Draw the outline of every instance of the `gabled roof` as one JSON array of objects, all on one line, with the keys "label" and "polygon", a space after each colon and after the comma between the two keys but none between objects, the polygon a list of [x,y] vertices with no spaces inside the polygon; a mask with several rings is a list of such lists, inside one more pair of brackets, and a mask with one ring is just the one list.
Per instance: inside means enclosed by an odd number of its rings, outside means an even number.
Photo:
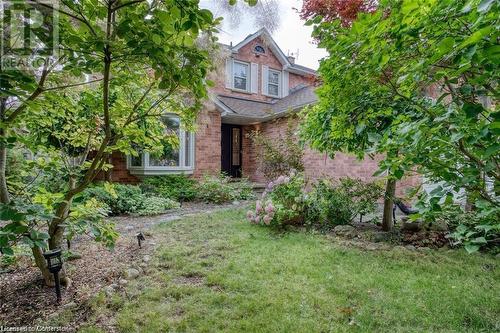
[{"label": "gabled roof", "polygon": [[298,110],[307,105],[315,103],[318,99],[314,91],[314,87],[310,86],[299,86],[292,91],[289,95],[281,99],[276,99],[270,102],[258,101],[245,98],[225,95],[221,95],[213,96],[213,100],[218,107],[223,110],[222,117],[228,119],[239,119],[250,123],[266,121],[283,115],[291,111]]},{"label": "gabled roof", "polygon": [[266,28],[262,28],[256,32],[247,36],[244,40],[232,47],[228,46],[232,53],[237,53],[243,47],[258,37],[262,37],[269,42],[269,46],[271,50],[276,57],[284,67],[284,69],[289,71],[293,73],[304,75],[312,75],[316,76],[317,72],[313,69],[290,62],[288,58],[279,47],[272,37],[270,33]]}]

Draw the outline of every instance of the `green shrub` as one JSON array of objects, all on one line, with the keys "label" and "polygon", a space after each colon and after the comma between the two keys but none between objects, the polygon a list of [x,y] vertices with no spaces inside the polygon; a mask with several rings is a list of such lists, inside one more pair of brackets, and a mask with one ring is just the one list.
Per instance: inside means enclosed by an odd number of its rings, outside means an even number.
[{"label": "green shrub", "polygon": [[200,182],[196,187],[196,197],[200,200],[206,202],[216,203],[218,204],[231,201],[235,199],[234,188],[230,184],[230,178],[222,174],[217,176],[205,175]]},{"label": "green shrub", "polygon": [[234,194],[234,199],[239,200],[249,200],[255,198],[255,194],[254,193],[252,184],[245,178],[241,178],[239,179],[229,183],[229,185],[233,188]]},{"label": "green shrub", "polygon": [[142,205],[136,212],[137,215],[154,215],[163,213],[167,210],[181,207],[180,206],[179,203],[168,198],[157,196],[148,196],[143,199]]},{"label": "green shrub", "polygon": [[201,201],[219,204],[236,200],[247,200],[254,197],[252,185],[247,179],[243,178],[234,181],[229,177],[223,174],[215,176],[213,175],[205,175],[201,181],[195,186],[196,194],[196,198]]},{"label": "green shrub", "polygon": [[143,204],[144,197],[139,186],[133,185],[115,184],[106,186],[100,185],[89,187],[83,192],[82,192],[80,200],[84,202],[92,198],[104,203],[109,207],[110,215],[118,215],[136,212]]},{"label": "green shrub", "polygon": [[357,214],[367,214],[375,210],[377,199],[381,197],[383,188],[375,183],[365,183],[360,180],[345,178],[336,183],[326,179],[319,180],[309,193],[305,193],[305,181],[302,175],[292,173],[291,176],[280,176],[276,181],[270,182],[263,194],[262,200],[257,201],[255,211],[248,211],[247,216],[252,223],[278,226],[287,225],[300,225],[305,223],[309,225],[321,228],[330,228],[335,225],[350,223]]},{"label": "green shrub", "polygon": [[451,241],[451,245],[456,246],[463,246],[467,252],[472,253],[481,250],[491,250],[495,253],[500,252],[499,244],[500,242],[500,208],[495,207],[484,201],[480,201],[484,206],[478,211],[472,211],[466,212],[461,206],[454,204],[443,205],[440,212],[433,212],[433,219],[425,219],[433,223],[434,221],[441,222],[445,222],[450,230],[450,232],[447,236]]},{"label": "green shrub", "polygon": [[336,225],[342,225],[351,223],[354,218],[360,214],[365,215],[375,211],[377,201],[382,195],[384,189],[376,183],[364,182],[358,179],[344,178],[337,182],[327,179],[321,179],[313,185],[312,190],[308,193],[307,200],[307,209],[306,220],[309,225],[314,225],[321,228],[329,228]]},{"label": "green shrub", "polygon": [[305,180],[301,174],[297,174],[293,173],[289,176],[279,176],[276,180],[269,183],[264,192],[261,200],[257,200],[255,210],[247,212],[247,217],[252,223],[276,226],[293,225],[298,225],[303,224],[304,220],[305,205],[304,196]]},{"label": "green shrub", "polygon": [[196,197],[195,180],[185,175],[168,175],[164,176],[147,177],[141,185],[140,185],[144,193],[154,193],[154,194],[165,198],[169,198],[178,201],[191,201]]}]

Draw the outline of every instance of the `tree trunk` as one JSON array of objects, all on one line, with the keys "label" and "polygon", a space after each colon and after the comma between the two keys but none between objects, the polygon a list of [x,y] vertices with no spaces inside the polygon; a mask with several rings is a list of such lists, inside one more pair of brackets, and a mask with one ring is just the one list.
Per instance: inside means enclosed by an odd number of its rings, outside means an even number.
[{"label": "tree trunk", "polygon": [[[105,181],[110,182],[112,182],[112,168],[110,168],[105,171]],[[107,162],[108,164],[112,164],[112,158],[110,153],[109,156],[107,158],[108,162]]]},{"label": "tree trunk", "polygon": [[47,267],[47,263],[42,250],[40,247],[33,247],[32,250],[33,258],[34,256],[36,266],[40,269],[41,272],[46,285],[51,287],[55,286],[54,278],[52,273],[50,273]]},{"label": "tree trunk", "polygon": [[[74,178],[70,176],[69,185],[69,191],[66,195],[63,202],[60,203],[55,212],[55,216],[50,223],[48,232],[49,236],[48,244],[50,250],[57,249],[61,249],[64,241],[64,222],[68,217],[74,196],[73,189],[75,188],[76,182]],[[49,278],[47,278],[47,271],[45,259],[42,254],[41,260],[37,258],[34,250],[35,261],[43,276],[45,281],[48,286],[54,285],[53,277],[51,273]],[[69,285],[70,281],[66,276],[65,266],[63,264],[63,267],[59,273],[59,277],[62,285]]]},{"label": "tree trunk", "polygon": [[396,188],[396,180],[390,178],[387,180],[384,201],[383,215],[382,226],[383,231],[391,231],[394,225],[393,216],[393,210],[394,200]]},{"label": "tree trunk", "polygon": [[[7,148],[2,139],[0,143],[0,203],[10,203],[10,196],[8,190],[6,179],[7,155]],[[0,102],[0,118],[3,123],[5,113],[6,105],[6,99],[1,97]],[[0,138],[5,140],[5,129],[0,127]]]}]

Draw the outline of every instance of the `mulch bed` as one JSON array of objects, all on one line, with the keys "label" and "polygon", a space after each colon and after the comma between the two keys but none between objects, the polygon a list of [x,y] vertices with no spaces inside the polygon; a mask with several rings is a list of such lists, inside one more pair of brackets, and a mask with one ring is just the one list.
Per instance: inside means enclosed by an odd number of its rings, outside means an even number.
[{"label": "mulch bed", "polygon": [[54,288],[45,286],[44,282],[37,268],[25,262],[11,272],[0,274],[0,323],[6,326],[31,326],[43,323],[50,323],[53,316],[57,313],[71,308],[73,316],[69,327],[65,325],[70,331],[74,329],[88,317],[90,308],[88,302],[92,297],[104,287],[116,281],[130,262],[150,251],[152,246],[147,241],[140,250],[134,237],[121,237],[113,250],[109,250],[84,236],[72,244],[72,251],[83,254],[81,259],[67,262],[67,273],[71,280],[69,288],[63,288],[62,302],[57,306]]}]

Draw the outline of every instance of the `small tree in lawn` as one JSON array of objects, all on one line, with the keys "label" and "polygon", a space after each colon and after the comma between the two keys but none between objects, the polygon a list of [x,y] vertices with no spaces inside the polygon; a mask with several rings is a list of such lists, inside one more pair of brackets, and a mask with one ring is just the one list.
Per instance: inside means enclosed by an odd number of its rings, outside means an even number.
[{"label": "small tree in lawn", "polygon": [[[454,196],[463,188],[467,191],[485,225],[474,226],[468,237],[473,234],[476,244],[485,244],[492,236],[492,230],[499,230],[498,219],[500,206],[498,202],[499,165],[498,126],[498,31],[494,29],[498,24],[499,4],[494,1],[411,1],[383,1],[374,13],[360,14],[352,24],[344,26],[338,21],[319,22],[314,34],[331,55],[319,67],[324,84],[320,91],[320,103],[307,118],[306,137],[321,148],[334,150],[348,148],[353,137],[356,148],[364,148],[358,139],[365,129],[372,151],[386,153],[380,167],[399,179],[407,171],[415,169],[428,178],[441,184],[431,195],[430,200],[421,203],[421,214],[440,212],[442,204],[451,203]],[[321,140],[339,142],[322,144]],[[433,97],[429,96],[428,90],[434,90]],[[344,126],[351,122],[357,126]]]},{"label": "small tree in lawn", "polygon": [[[0,247],[4,253],[10,252],[13,244],[22,241],[29,245],[47,284],[53,283],[42,254],[46,243],[50,249],[61,247],[70,214],[73,199],[91,183],[98,174],[110,167],[107,163],[109,155],[113,151],[135,154],[134,143],[152,148],[162,135],[159,119],[165,111],[175,111],[185,119],[193,119],[206,93],[204,78],[210,67],[208,51],[196,47],[196,39],[202,31],[210,33],[217,22],[209,11],[201,9],[193,1],[165,1],[159,2],[110,0],[104,3],[84,2],[65,2],[63,6],[56,8],[61,13],[61,28],[70,38],[72,54],[86,54],[83,63],[71,62],[61,69],[79,78],[83,71],[96,75],[101,82],[89,91],[72,90],[66,94],[51,94],[38,103],[28,103],[25,108],[30,108],[30,117],[18,118],[19,127],[31,129],[30,134],[39,136],[26,144],[31,148],[36,147],[44,153],[39,166],[48,170],[58,167],[65,184],[60,184],[55,191],[38,188],[36,192],[36,202],[25,204],[15,201],[2,206],[2,220],[11,221],[0,230]],[[35,1],[35,5],[50,7],[47,3]]]},{"label": "small tree in lawn", "polygon": [[[328,60],[323,61],[320,71],[321,75],[328,70],[332,84],[324,84],[317,92],[320,98],[320,103],[302,111],[301,136],[311,147],[322,152],[328,152],[333,159],[335,152],[342,151],[355,154],[360,158],[372,157],[377,153],[397,157],[401,148],[397,145],[381,147],[378,143],[384,138],[390,138],[394,136],[393,125],[399,114],[405,111],[409,107],[404,100],[389,98],[393,95],[377,85],[372,85],[366,80],[361,80],[362,76],[354,75],[348,79],[343,77],[345,68],[333,56]],[[396,180],[403,176],[405,170],[400,166],[395,166],[387,170],[387,179],[384,200],[384,206],[382,224],[384,230],[389,231],[393,228],[392,210],[396,188]]]},{"label": "small tree in lawn", "polygon": [[[338,48],[326,47],[331,56],[321,63],[320,73],[325,84],[317,91],[321,102],[315,107],[305,109],[302,113],[304,120],[301,133],[303,139],[309,143],[311,147],[320,151],[330,153],[332,158],[337,151],[353,152],[360,158],[377,153],[398,154],[398,147],[394,147],[389,151],[384,151],[376,147],[382,135],[391,136],[391,124],[400,110],[406,108],[404,101],[392,99],[392,93],[378,83],[385,78],[379,75],[364,79],[365,72],[372,69],[367,66],[354,67],[351,62],[356,58],[357,63],[362,64],[364,59],[355,56],[346,57],[346,49],[341,49],[340,45],[349,46],[345,44],[334,44],[333,38],[344,31],[348,31],[359,14],[373,12],[376,8],[376,2],[363,0],[337,1],[315,0],[305,0],[300,13],[302,18],[308,20],[306,24],[323,23],[315,28],[314,35],[320,42],[320,46],[334,46]],[[383,229],[387,231],[393,228],[392,210],[396,187],[396,179],[402,176],[400,168],[388,173],[386,186],[382,224]]]}]

